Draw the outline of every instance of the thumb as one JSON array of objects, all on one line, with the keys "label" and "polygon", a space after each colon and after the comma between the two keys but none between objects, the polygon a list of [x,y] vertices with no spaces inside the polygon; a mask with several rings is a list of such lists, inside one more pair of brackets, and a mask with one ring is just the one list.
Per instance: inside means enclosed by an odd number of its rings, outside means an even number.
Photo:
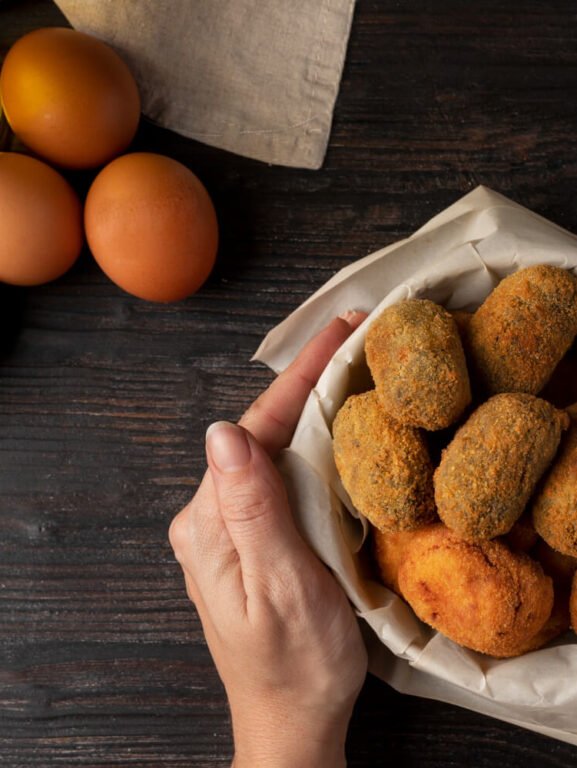
[{"label": "thumb", "polygon": [[209,427],[206,437],[207,457],[223,519],[231,539],[238,553],[243,571],[261,572],[305,547],[292,518],[283,482],[269,456],[252,435],[241,427],[227,422],[217,422]]}]

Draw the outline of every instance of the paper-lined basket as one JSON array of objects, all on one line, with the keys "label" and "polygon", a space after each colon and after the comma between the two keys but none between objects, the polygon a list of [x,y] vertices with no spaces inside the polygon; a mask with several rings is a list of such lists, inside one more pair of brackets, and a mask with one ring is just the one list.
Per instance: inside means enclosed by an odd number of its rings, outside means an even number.
[{"label": "paper-lined basket", "polygon": [[287,366],[305,342],[335,316],[352,308],[372,313],[332,358],[307,402],[289,449],[278,462],[285,478],[295,516],[306,538],[323,561],[330,566],[361,618],[369,653],[371,671],[399,691],[456,704],[577,745],[577,635],[569,632],[545,648],[517,658],[496,660],[461,647],[422,624],[399,597],[370,578],[362,545],[368,530],[365,521],[359,519],[337,475],[332,453],[331,425],[336,413],[349,394],[366,389],[370,379],[364,358],[364,336],[372,318],[387,306],[409,297],[428,298],[451,309],[474,310],[502,278],[522,267],[544,263],[566,268],[577,274],[577,237],[491,190],[481,186],[435,217],[409,238],[378,251],[340,271],[300,307],[267,335],[255,356],[278,372]]}]

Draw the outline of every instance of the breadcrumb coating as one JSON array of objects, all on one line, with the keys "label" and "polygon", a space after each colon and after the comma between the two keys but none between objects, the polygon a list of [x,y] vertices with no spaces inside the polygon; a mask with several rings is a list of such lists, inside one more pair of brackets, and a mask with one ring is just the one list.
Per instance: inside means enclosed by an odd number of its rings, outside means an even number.
[{"label": "breadcrumb coating", "polygon": [[465,349],[465,341],[467,337],[471,320],[474,314],[465,310],[449,310],[450,313],[454,320],[460,335],[464,347]]},{"label": "breadcrumb coating", "polygon": [[343,484],[357,510],[377,528],[383,531],[412,530],[435,519],[432,477],[433,470],[424,437],[418,430],[401,424],[386,414],[381,407],[376,392],[372,391],[349,397],[339,411],[333,423],[333,448],[336,465]]},{"label": "breadcrumb coating", "polygon": [[510,549],[529,553],[535,546],[540,539],[533,525],[531,514],[526,510],[514,524],[505,536],[505,542]]},{"label": "breadcrumb coating", "polygon": [[567,408],[577,401],[577,352],[574,343],[564,357],[563,357],[554,370],[548,382],[540,393],[540,397],[544,398],[559,408]]},{"label": "breadcrumb coating", "polygon": [[569,595],[567,588],[563,589],[554,588],[554,599],[552,611],[549,617],[543,626],[535,635],[520,643],[514,655],[521,655],[541,648],[565,632],[570,628]]},{"label": "breadcrumb coating", "polygon": [[569,603],[570,624],[574,631],[577,632],[577,571],[573,577],[570,594]]},{"label": "breadcrumb coating", "polygon": [[528,644],[544,626],[551,614],[554,598],[552,580],[545,575],[540,565],[523,553],[510,551],[502,541],[466,542],[439,523],[416,532],[409,543],[399,570],[398,579],[401,592],[419,618],[460,645],[496,657],[516,656],[526,651]]},{"label": "breadcrumb coating", "polygon": [[543,539],[539,539],[537,544],[532,554],[535,559],[540,563],[543,568],[544,572],[551,576],[555,585],[561,587],[569,588],[574,574],[577,570],[577,557],[566,555],[550,547]]},{"label": "breadcrumb coating", "polygon": [[501,281],[474,314],[469,324],[467,336],[467,351],[478,379],[487,393],[514,392],[538,393],[544,387],[558,363],[570,346],[577,332],[577,279],[567,270],[547,265],[538,265],[519,270]]},{"label": "breadcrumb coating", "polygon": [[416,531],[401,531],[383,532],[373,527],[373,549],[381,580],[385,585],[401,596],[398,580],[398,572],[408,546]]},{"label": "breadcrumb coating", "polygon": [[377,317],[368,330],[365,342],[366,356],[381,404],[388,414],[404,424],[429,430],[438,430],[447,427],[458,419],[471,400],[470,384],[462,345],[455,321],[445,309],[427,299],[410,299],[387,308]]},{"label": "breadcrumb coating", "polygon": [[577,408],[573,405],[568,411],[571,422],[570,428],[562,440],[559,452],[552,467],[544,479],[532,503],[532,513],[534,526],[541,537],[554,549],[563,554],[577,557]]},{"label": "breadcrumb coating", "polygon": [[507,533],[520,517],[537,483],[555,455],[563,429],[568,428],[569,416],[540,398],[522,393],[511,393],[494,396],[477,408],[456,434],[453,440],[443,452],[441,461],[434,474],[435,499],[439,516],[446,525],[465,539],[471,541],[487,540]]}]

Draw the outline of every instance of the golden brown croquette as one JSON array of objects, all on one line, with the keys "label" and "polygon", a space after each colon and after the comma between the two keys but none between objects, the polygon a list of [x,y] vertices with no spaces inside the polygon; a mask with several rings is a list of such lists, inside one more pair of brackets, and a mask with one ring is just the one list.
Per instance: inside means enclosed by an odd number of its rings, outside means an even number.
[{"label": "golden brown croquette", "polygon": [[440,523],[415,532],[407,547],[398,575],[399,587],[404,597],[420,619],[459,644],[474,650],[497,657],[517,656],[524,651],[528,642],[543,628],[551,613],[554,599],[552,580],[544,574],[542,568],[525,554],[511,552],[502,541],[466,542]]},{"label": "golden brown croquette", "polygon": [[335,462],[343,484],[357,510],[382,531],[397,531],[414,529],[435,519],[432,479],[433,470],[423,436],[418,430],[401,424],[387,415],[382,409],[375,390],[362,394],[349,397],[339,411],[333,423],[333,443]]},{"label": "golden brown croquette", "polygon": [[471,399],[469,379],[462,345],[456,324],[448,311],[433,302],[423,299],[410,299],[386,308],[369,327],[365,342],[366,357],[382,407],[391,416],[404,424],[429,430],[438,430],[447,427],[459,418]]},{"label": "golden brown croquette", "polygon": [[541,484],[533,500],[531,508],[534,526],[541,537],[554,549],[563,554],[577,557],[577,407],[573,406],[567,410],[571,423],[569,430],[563,437],[558,454],[551,468]]},{"label": "golden brown croquette", "polygon": [[495,395],[475,410],[444,451],[434,476],[435,496],[439,517],[450,528],[465,539],[471,541],[485,540],[506,534],[521,515],[539,479],[550,463],[558,447],[562,430],[568,427],[569,416],[540,398],[521,393]]},{"label": "golden brown croquette", "polygon": [[568,270],[546,265],[538,265],[519,270],[501,281],[474,314],[470,322],[467,335],[467,352],[475,374],[488,394],[503,392],[522,392],[537,394],[545,385],[577,333],[577,280]]},{"label": "golden brown croquette", "polygon": [[398,572],[408,545],[416,531],[399,531],[383,532],[373,527],[373,550],[380,577],[383,584],[398,594],[401,594],[398,582]]}]

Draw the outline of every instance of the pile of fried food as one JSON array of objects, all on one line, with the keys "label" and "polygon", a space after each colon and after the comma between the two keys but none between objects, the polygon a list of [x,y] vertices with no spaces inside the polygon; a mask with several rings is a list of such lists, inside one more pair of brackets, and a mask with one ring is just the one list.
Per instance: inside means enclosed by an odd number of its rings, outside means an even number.
[{"label": "pile of fried food", "polygon": [[409,299],[385,309],[368,328],[365,344],[366,359],[374,381],[373,390],[347,398],[333,424],[334,457],[342,482],[358,512],[371,523],[376,561],[383,583],[401,596],[424,622],[462,646],[499,658],[516,656],[541,647],[577,623],[577,404],[560,410],[548,393],[556,375],[562,379],[567,354],[577,334],[577,280],[570,271],[542,264],[517,271],[502,280],[475,313],[451,312],[427,299]]}]

